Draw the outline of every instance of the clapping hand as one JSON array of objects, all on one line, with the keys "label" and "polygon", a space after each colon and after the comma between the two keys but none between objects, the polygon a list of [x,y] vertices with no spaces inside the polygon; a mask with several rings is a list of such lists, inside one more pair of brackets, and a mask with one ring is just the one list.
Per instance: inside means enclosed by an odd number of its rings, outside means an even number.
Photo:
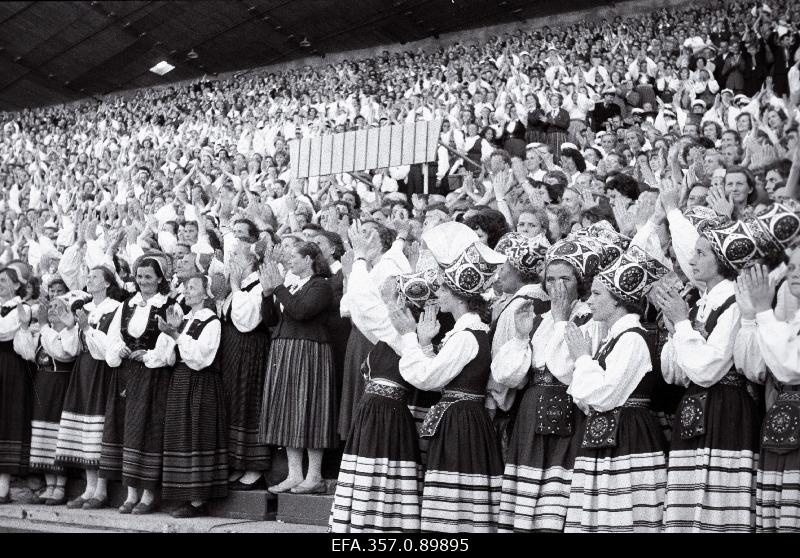
[{"label": "clapping hand", "polygon": [[267,295],[271,295],[277,287],[284,284],[285,279],[276,262],[271,259],[267,259],[259,268],[259,280],[261,284],[263,292]]},{"label": "clapping hand", "polygon": [[567,322],[565,329],[565,338],[571,357],[576,360],[582,356],[591,356],[591,339],[588,333],[583,333],[573,322]]},{"label": "clapping hand", "polygon": [[774,284],[769,277],[769,269],[763,265],[757,265],[742,272],[736,283],[738,289],[737,296],[737,302],[741,293],[746,300],[745,304],[749,303],[752,314],[751,320],[757,314],[771,309],[775,294],[776,289]]},{"label": "clapping hand", "polygon": [[395,303],[389,307],[389,318],[393,325],[400,335],[404,335],[415,331],[417,324],[414,319],[412,314],[409,309],[402,305]]},{"label": "clapping hand", "polygon": [[80,331],[85,331],[88,327],[88,314],[82,309],[78,309],[75,313],[77,323]]},{"label": "clapping hand", "polygon": [[425,346],[430,345],[432,340],[440,331],[440,325],[437,319],[438,307],[434,304],[428,304],[425,307],[417,325],[416,329],[420,345]]},{"label": "clapping hand", "polygon": [[75,316],[63,302],[58,302],[56,309],[56,314],[61,322],[65,327],[70,328],[74,326],[76,322]]},{"label": "clapping hand", "polygon": [[32,314],[31,310],[29,306],[20,301],[17,305],[17,311],[18,317],[20,324],[23,329],[28,329],[32,318]]},{"label": "clapping hand", "polygon": [[566,321],[569,320],[574,300],[570,295],[563,281],[555,280],[549,290],[549,295],[551,299],[551,311],[554,322]]},{"label": "clapping hand", "polygon": [[535,315],[532,302],[528,301],[519,306],[515,311],[514,315],[515,329],[517,339],[526,340],[530,339]]},{"label": "clapping hand", "polygon": [[708,206],[714,210],[718,214],[726,217],[731,218],[733,214],[734,205],[732,199],[732,195],[726,198],[722,186],[717,185],[710,188],[707,198]]},{"label": "clapping hand", "polygon": [[674,324],[680,322],[689,318],[689,306],[679,293],[672,289],[668,289],[660,285],[656,285],[651,291],[653,301],[661,310],[666,320]]}]

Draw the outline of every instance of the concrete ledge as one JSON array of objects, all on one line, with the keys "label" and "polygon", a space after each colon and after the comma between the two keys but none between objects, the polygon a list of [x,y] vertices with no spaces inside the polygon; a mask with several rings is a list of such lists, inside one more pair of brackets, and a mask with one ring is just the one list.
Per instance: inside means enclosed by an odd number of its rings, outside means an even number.
[{"label": "concrete ledge", "polygon": [[287,493],[278,494],[278,505],[277,520],[281,522],[308,525],[323,526],[327,527],[334,499],[333,495],[307,495]]}]

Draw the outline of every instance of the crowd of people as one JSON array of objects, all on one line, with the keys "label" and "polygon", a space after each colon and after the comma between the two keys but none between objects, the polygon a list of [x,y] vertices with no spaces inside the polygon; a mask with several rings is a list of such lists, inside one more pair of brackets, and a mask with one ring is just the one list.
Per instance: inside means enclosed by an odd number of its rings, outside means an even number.
[{"label": "crowd of people", "polygon": [[[383,531],[725,531],[800,531],[800,254],[800,48],[800,3],[772,1],[705,3],[638,16],[522,30],[475,42],[279,72],[261,70],[237,77],[137,92],[126,97],[0,114],[0,503],[10,503],[11,477],[44,479],[33,503],[93,510],[109,506],[108,481],[121,481],[128,491],[119,513],[146,514],[171,501],[175,518],[208,515],[208,502],[238,490],[268,489],[272,493],[324,494],[323,459],[341,455],[330,524],[334,532]],[[293,170],[287,142],[300,138],[434,118],[443,121],[436,161],[414,165],[300,179]],[[276,484],[267,483],[278,447],[286,450],[288,475]],[[67,481],[85,486],[79,497],[67,499]]]}]

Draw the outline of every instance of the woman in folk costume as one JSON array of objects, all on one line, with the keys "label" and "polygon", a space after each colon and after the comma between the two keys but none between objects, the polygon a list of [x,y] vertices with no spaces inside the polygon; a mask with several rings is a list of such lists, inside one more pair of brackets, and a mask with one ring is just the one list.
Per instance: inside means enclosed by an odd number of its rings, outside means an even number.
[{"label": "woman in folk costume", "polygon": [[47,307],[41,305],[39,318],[40,330],[36,337],[26,324],[21,324],[24,334],[19,344],[24,358],[33,362],[36,369],[33,388],[35,397],[32,414],[30,466],[31,471],[44,473],[46,488],[41,496],[34,496],[33,503],[44,503],[48,505],[63,505],[66,501],[65,487],[67,479],[64,466],[56,462],[56,451],[58,436],[58,426],[75,358],[81,349],[74,316],[68,304],[81,298],[73,292],[70,298],[60,297],[52,299]]},{"label": "woman in folk costume", "polygon": [[219,362],[217,356],[221,338],[221,325],[216,313],[207,307],[207,301],[211,296],[208,276],[196,274],[185,280],[184,302],[191,309],[185,317],[177,304],[168,309],[166,321],[159,316],[159,329],[171,338],[172,342],[162,347],[177,357],[168,389],[165,420],[162,495],[164,499],[183,501],[183,505],[172,512],[172,517],[188,518],[209,515],[205,503],[210,499],[226,497],[228,493],[228,434],[225,421],[225,403]]},{"label": "woman in folk costume", "polygon": [[10,504],[10,484],[11,476],[24,476],[28,470],[30,451],[31,425],[31,415],[34,395],[30,370],[22,355],[21,344],[24,333],[22,325],[31,323],[31,309],[21,301],[27,289],[21,278],[28,270],[19,268],[26,265],[21,263],[0,269],[0,504]]},{"label": "woman in folk costume", "polygon": [[[420,528],[420,500],[423,488],[423,471],[416,423],[407,405],[409,395],[414,389],[401,375],[399,366],[401,345],[400,336],[393,327],[371,331],[380,339],[365,360],[364,371],[367,376],[367,386],[353,420],[341,463],[330,521],[332,532],[418,532]],[[435,311],[429,304],[441,284],[437,271],[430,269],[419,273],[403,275],[388,279],[380,291],[387,306],[399,297],[415,315]],[[354,249],[358,258],[360,245],[355,241]]]},{"label": "woman in folk costume", "polygon": [[66,466],[83,468],[86,472],[86,484],[84,493],[67,503],[68,508],[98,509],[105,506],[107,495],[107,480],[99,477],[100,458],[110,377],[105,359],[108,342],[107,333],[120,302],[110,297],[109,292],[116,287],[116,275],[106,267],[95,267],[88,273],[86,290],[92,298],[76,312],[80,349],[67,390],[59,425],[56,460]]},{"label": "woman in folk costume", "polygon": [[580,441],[575,435],[583,423],[584,416],[566,392],[572,377],[572,368],[561,358],[564,347],[558,350],[567,322],[582,326],[591,319],[591,312],[583,299],[588,296],[591,283],[600,263],[600,257],[595,251],[579,241],[563,240],[553,246],[546,255],[543,285],[551,299],[551,309],[542,315],[529,306],[521,306],[515,313],[515,337],[502,345],[492,361],[492,379],[501,385],[515,387],[529,383],[523,395],[507,453],[501,496],[500,529],[504,531],[563,530],[567,509],[573,465]]},{"label": "woman in folk costume", "polygon": [[751,532],[755,525],[755,469],[758,457],[758,428],[760,421],[757,402],[745,376],[736,369],[733,356],[734,345],[740,326],[740,311],[735,299],[733,282],[739,271],[760,256],[752,230],[744,223],[738,221],[727,225],[710,224],[702,227],[690,263],[692,281],[704,283],[705,292],[692,310],[675,289],[654,288],[653,299],[662,312],[670,337],[661,352],[661,371],[667,382],[688,386],[676,413],[670,448],[664,527],[667,532],[711,531]]},{"label": "woman in folk costume", "polygon": [[547,139],[546,142],[551,148],[551,152],[555,154],[560,154],[561,144],[568,141],[568,130],[570,123],[569,113],[562,106],[563,97],[560,93],[554,92],[549,95],[548,99],[550,106],[550,110],[544,114],[542,118]]},{"label": "woman in folk costume", "polygon": [[121,470],[123,484],[127,487],[127,498],[118,511],[123,514],[148,514],[153,510],[156,488],[160,485],[162,465],[163,436],[167,394],[174,354],[167,358],[164,348],[171,340],[158,329],[158,317],[166,317],[168,284],[163,271],[165,263],[151,256],[146,256],[134,263],[134,275],[138,292],[119,306],[109,327],[106,362],[113,371],[111,390],[106,410],[106,421],[101,452],[101,476],[111,478]]},{"label": "woman in folk costume", "polygon": [[257,268],[260,257],[249,244],[240,242],[236,247],[231,258],[230,286],[232,290],[223,303],[221,312],[222,326],[222,340],[220,346],[220,362],[225,364],[221,370],[227,405],[226,413],[228,425],[228,459],[233,490],[249,490],[267,487],[262,476],[270,467],[270,455],[267,446],[258,440],[258,429],[267,359],[270,345],[269,333],[264,322],[262,289]]},{"label": "woman in folk costume", "polygon": [[[503,293],[493,304],[492,337],[492,359],[497,358],[506,342],[514,338],[515,332],[515,313],[519,308],[528,303],[532,304],[535,314],[540,315],[548,311],[550,304],[546,293],[541,287],[541,274],[547,249],[550,245],[543,235],[534,238],[530,238],[520,233],[510,232],[501,237],[494,250],[507,257],[506,261],[498,270],[495,287]],[[521,395],[517,393],[516,387],[499,384],[491,376],[488,383],[488,396],[485,404],[493,415],[494,422],[505,458]]]},{"label": "woman in folk costume", "polygon": [[431,311],[425,312],[417,325],[408,308],[395,307],[391,315],[393,324],[402,337],[402,356],[399,363],[401,375],[412,385],[425,390],[443,389],[442,399],[429,410],[420,434],[430,439],[422,499],[421,530],[444,532],[495,532],[497,527],[503,466],[499,444],[484,402],[491,361],[489,328],[480,318],[488,309],[482,295],[504,257],[481,243],[474,242],[474,232],[463,224],[451,222],[442,224],[423,234],[423,238],[439,264],[443,282],[437,293],[440,311],[451,314],[456,321],[453,328],[444,338],[437,354],[430,343],[440,326]]},{"label": "woman in folk costume", "polygon": [[578,437],[582,442],[575,461],[565,526],[565,532],[658,532],[661,528],[666,479],[666,443],[659,423],[648,408],[657,380],[653,367],[653,351],[648,344],[646,332],[640,320],[645,295],[652,284],[669,270],[637,246],[632,246],[594,279],[588,304],[592,312],[592,322],[604,324],[607,334],[600,339],[591,323],[581,328],[573,324],[566,325],[564,339],[574,369],[568,393],[587,416]]},{"label": "woman in folk costume", "polygon": [[[800,532],[800,361],[798,349],[800,345],[800,311],[789,321],[780,321],[774,308],[776,291],[775,282],[770,279],[770,268],[765,265],[757,265],[742,272],[736,282],[736,299],[742,313],[742,322],[734,350],[734,361],[753,380],[760,383],[768,381],[775,385],[777,393],[773,401],[767,401],[768,411],[761,429],[760,452],[756,477],[755,527],[757,532]],[[776,204],[766,215],[773,213],[779,218],[771,220],[775,226],[770,229],[776,241],[774,250],[781,253],[796,241],[800,226],[800,218],[785,206]],[[795,248],[789,260],[786,281],[790,294],[800,298],[800,250]]]},{"label": "woman in folk costume", "polygon": [[[262,443],[286,447],[289,471],[285,480],[267,489],[273,493],[291,492],[300,494],[323,493],[327,490],[321,474],[323,450],[337,445],[334,396],[334,364],[327,327],[327,315],[333,299],[333,291],[329,280],[330,270],[317,244],[301,241],[292,251],[289,269],[298,279],[289,289],[284,285],[285,279],[274,261],[267,261],[261,269],[260,279],[266,300],[264,315],[266,324],[274,327],[264,386],[259,438]],[[303,476],[303,455],[308,450],[308,472]]]}]

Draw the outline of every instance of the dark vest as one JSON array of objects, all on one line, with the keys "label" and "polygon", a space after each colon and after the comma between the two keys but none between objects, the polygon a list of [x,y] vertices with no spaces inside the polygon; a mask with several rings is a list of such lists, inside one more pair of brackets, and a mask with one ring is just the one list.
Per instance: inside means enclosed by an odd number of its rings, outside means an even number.
[{"label": "dark vest", "polygon": [[[625,334],[630,332],[635,333],[641,336],[647,345],[651,360],[651,367],[655,357],[654,353],[654,349],[648,341],[648,336],[646,330],[640,327],[634,327],[624,331],[599,348],[594,358],[605,371],[606,367],[606,359],[613,349],[620,338]],[[657,383],[657,376],[650,371],[646,373],[629,398],[637,398],[647,399],[651,398]]]},{"label": "dark vest", "polygon": [[167,303],[159,308],[152,306],[150,307],[148,321],[144,332],[141,337],[136,338],[131,335],[128,330],[128,325],[133,315],[135,308],[126,302],[123,303],[121,319],[121,337],[126,345],[131,351],[142,350],[150,350],[154,349],[160,332],[158,325],[157,316],[161,315],[162,319],[166,319],[166,313]]},{"label": "dark vest", "polygon": [[[186,331],[185,334],[195,340],[198,340],[205,326],[215,320],[220,319],[215,315],[203,320],[194,319]],[[176,353],[176,363],[183,363],[178,346],[176,345],[175,349]],[[187,323],[185,319],[180,329],[181,332]],[[217,357],[219,356],[219,349],[217,352]],[[215,359],[214,364],[216,364],[217,358]]]},{"label": "dark vest", "polygon": [[457,377],[452,380],[445,388],[445,390],[454,390],[467,392],[481,395],[485,395],[490,372],[491,360],[491,339],[488,332],[476,330],[466,329],[466,331],[472,334],[478,343],[479,347],[478,352],[475,358],[467,364]]},{"label": "dark vest", "polygon": [[[110,326],[117,311],[115,310],[102,315],[97,325],[89,324],[90,328],[100,331],[105,334],[107,334]],[[80,330],[79,336],[81,344],[81,352],[89,351],[85,339],[85,332]]]},{"label": "dark vest", "polygon": [[399,362],[400,358],[388,344],[380,340],[368,354],[363,364],[363,373],[370,379],[383,379],[391,381],[403,387],[409,391],[413,389],[411,385],[402,378],[399,369]]},{"label": "dark vest", "polygon": [[731,296],[721,305],[710,313],[705,323],[697,321],[698,307],[695,305],[690,311],[689,318],[694,329],[700,333],[706,339],[708,338],[715,328],[720,317],[727,309],[735,303],[735,296]]},{"label": "dark vest", "polygon": [[40,343],[35,355],[35,361],[39,372],[51,372],[68,373],[72,371],[74,362],[69,362],[57,360],[47,353],[43,346]]}]

